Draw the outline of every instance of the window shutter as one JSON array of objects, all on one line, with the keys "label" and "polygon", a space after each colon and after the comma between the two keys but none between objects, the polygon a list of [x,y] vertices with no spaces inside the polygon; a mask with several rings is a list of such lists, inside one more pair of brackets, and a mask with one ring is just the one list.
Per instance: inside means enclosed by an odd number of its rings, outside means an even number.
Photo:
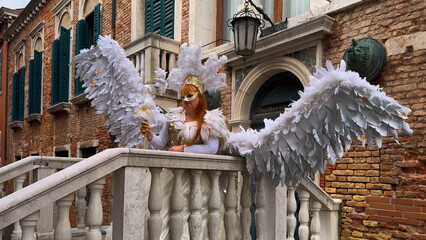
[{"label": "window shutter", "polygon": [[[88,23],[84,20],[80,20],[77,22],[76,39],[76,55],[78,55],[82,49],[88,48],[90,47],[89,38],[89,27]],[[84,92],[84,90],[82,86],[82,82],[81,82],[79,77],[74,80],[75,84],[75,93],[74,91],[75,97]]]},{"label": "window shutter", "polygon": [[19,92],[19,120],[21,120],[22,122],[24,115],[24,100],[25,82],[25,67],[21,67],[21,68],[19,71],[19,83],[20,87]]},{"label": "window shutter", "polygon": [[37,51],[34,51],[34,69],[33,92],[33,113],[41,113],[41,101],[42,71],[42,53]]},{"label": "window shutter", "polygon": [[34,77],[34,59],[31,59],[29,62],[29,79],[28,96],[29,94],[28,101],[28,115],[30,115],[33,113],[34,113]]},{"label": "window shutter", "polygon": [[59,82],[59,101],[62,102],[68,102],[69,82],[69,72],[70,50],[70,32],[69,30],[64,28],[65,27],[61,27],[60,44],[60,53],[59,64],[60,72],[59,77],[60,75]]},{"label": "window shutter", "polygon": [[57,39],[53,41],[52,54],[52,91],[51,95],[52,101],[52,105],[58,104],[59,100],[59,85],[60,67],[59,63],[60,55],[60,39]]},{"label": "window shutter", "polygon": [[75,55],[78,55],[82,49],[88,48],[90,47],[89,38],[89,28],[88,23],[84,20],[80,20],[77,22],[76,37],[76,50]]},{"label": "window shutter", "polygon": [[174,0],[162,0],[165,1],[164,8],[164,18],[162,26],[164,27],[162,30],[162,35],[169,38],[173,39],[174,37]]},{"label": "window shutter", "polygon": [[94,9],[94,23],[93,42],[94,46],[97,46],[97,41],[99,37],[100,34],[101,36],[101,4],[97,4]]},{"label": "window shutter", "polygon": [[174,0],[146,0],[145,11],[145,33],[151,32],[165,36],[169,38],[174,38]]},{"label": "window shutter", "polygon": [[20,87],[19,80],[19,71],[13,74],[13,80],[12,105],[12,122],[17,121],[19,117],[19,85]]}]

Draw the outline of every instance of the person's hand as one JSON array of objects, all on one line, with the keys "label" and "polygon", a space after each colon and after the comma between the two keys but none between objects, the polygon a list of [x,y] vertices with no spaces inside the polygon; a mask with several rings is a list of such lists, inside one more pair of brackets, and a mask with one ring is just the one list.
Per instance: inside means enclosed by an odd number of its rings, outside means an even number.
[{"label": "person's hand", "polygon": [[140,132],[146,137],[148,141],[152,141],[153,137],[153,133],[148,123],[149,122],[144,121],[143,123],[142,121],[142,125],[140,129]]},{"label": "person's hand", "polygon": [[169,151],[184,152],[184,147],[186,146],[182,145],[177,145],[179,146],[174,146],[169,149]]}]

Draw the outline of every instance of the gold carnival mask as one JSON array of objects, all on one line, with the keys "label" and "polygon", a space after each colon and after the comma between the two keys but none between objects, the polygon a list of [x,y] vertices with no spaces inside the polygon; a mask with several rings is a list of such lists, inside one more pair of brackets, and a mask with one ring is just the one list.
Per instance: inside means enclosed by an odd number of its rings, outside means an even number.
[{"label": "gold carnival mask", "polygon": [[182,101],[187,102],[194,100],[198,95],[198,92],[193,92],[195,93],[190,93],[182,96]]}]

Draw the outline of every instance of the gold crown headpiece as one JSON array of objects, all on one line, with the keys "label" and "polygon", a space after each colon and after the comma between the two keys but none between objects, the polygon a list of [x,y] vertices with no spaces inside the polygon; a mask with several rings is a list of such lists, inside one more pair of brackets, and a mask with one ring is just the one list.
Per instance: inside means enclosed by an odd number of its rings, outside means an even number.
[{"label": "gold crown headpiece", "polygon": [[184,85],[189,84],[191,84],[195,86],[199,89],[200,93],[203,93],[204,91],[204,86],[201,81],[202,81],[200,77],[194,75],[190,75],[185,79],[184,84]]}]

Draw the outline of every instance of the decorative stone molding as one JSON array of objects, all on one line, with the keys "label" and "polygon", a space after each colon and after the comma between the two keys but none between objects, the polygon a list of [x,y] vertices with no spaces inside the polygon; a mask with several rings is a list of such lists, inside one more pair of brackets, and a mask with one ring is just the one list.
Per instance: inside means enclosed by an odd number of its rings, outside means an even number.
[{"label": "decorative stone molding", "polygon": [[[64,15],[65,14],[69,14],[70,20],[71,22],[73,18],[72,11],[73,13],[71,6],[71,0],[63,0],[57,4],[52,10],[52,11],[55,15],[55,39],[58,39],[60,35],[60,31],[59,31],[61,24],[61,20]],[[72,25],[70,21],[70,26],[72,29]],[[73,36],[73,34],[70,35]]]},{"label": "decorative stone molding", "polygon": [[40,39],[42,44],[42,50],[44,50],[44,31],[43,31],[45,23],[43,22],[41,22],[33,29],[29,35],[31,38],[31,58],[33,58],[34,50],[37,50],[36,47],[37,40]]},{"label": "decorative stone molding", "polygon": [[75,106],[81,105],[89,101],[90,100],[86,98],[87,94],[88,93],[83,93],[79,95],[74,97],[75,98],[70,99],[70,102],[75,105],[77,105]]},{"label": "decorative stone molding", "polygon": [[38,122],[41,123],[42,119],[42,115],[38,113],[33,113],[35,114],[32,114],[25,118],[24,120],[30,123],[34,122]]},{"label": "decorative stone molding", "polygon": [[71,111],[71,103],[67,102],[62,102],[47,108],[47,110],[50,114],[54,115],[59,112],[63,111],[69,114]]},{"label": "decorative stone molding", "polygon": [[231,111],[231,119],[230,123],[234,131],[239,128],[239,124],[244,123],[243,127],[249,127],[246,123],[250,123],[250,109],[255,95],[260,87],[271,77],[281,72],[287,71],[292,73],[299,79],[303,86],[307,86],[309,83],[309,77],[311,73],[307,67],[300,61],[290,57],[281,57],[277,58],[272,58],[263,62],[252,69],[242,82],[238,90],[234,94],[232,99],[233,103]]},{"label": "decorative stone molding", "polygon": [[23,123],[23,121],[15,121],[11,123],[10,122],[9,127],[14,130],[20,129],[23,130],[24,121]]}]

